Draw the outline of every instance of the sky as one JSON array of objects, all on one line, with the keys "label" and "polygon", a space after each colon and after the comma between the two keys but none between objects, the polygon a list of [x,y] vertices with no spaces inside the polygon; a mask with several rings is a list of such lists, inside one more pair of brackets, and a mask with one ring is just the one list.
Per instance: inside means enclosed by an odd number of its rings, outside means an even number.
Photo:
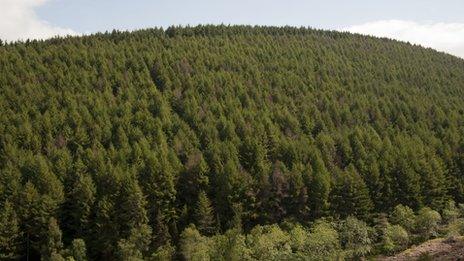
[{"label": "sky", "polygon": [[108,31],[113,29],[128,30],[155,27],[166,27],[173,25],[224,24],[275,25],[300,26],[354,32],[406,41],[446,52],[464,58],[464,0],[458,0],[336,0],[133,0],[0,0],[0,38],[7,41],[24,40],[29,38],[44,39],[59,35],[77,35]]}]

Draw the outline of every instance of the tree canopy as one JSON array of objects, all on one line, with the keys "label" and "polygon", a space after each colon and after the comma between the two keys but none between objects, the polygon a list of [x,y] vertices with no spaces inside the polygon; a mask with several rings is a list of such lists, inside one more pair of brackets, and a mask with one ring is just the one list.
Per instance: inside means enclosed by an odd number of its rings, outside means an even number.
[{"label": "tree canopy", "polygon": [[[412,227],[408,215],[426,206],[440,211],[447,208],[446,220],[455,219],[448,202],[464,203],[464,60],[407,43],[339,32],[289,27],[208,26],[159,28],[128,32],[116,31],[85,36],[7,43],[0,46],[0,257],[54,258],[74,255],[74,259],[161,258],[189,252],[192,246],[174,250],[178,243],[193,240],[201,249],[212,243],[202,237],[225,232],[239,224],[249,236],[267,234],[286,242],[289,236],[271,225],[291,220],[306,226],[323,217],[346,219],[353,216],[371,225],[377,213],[394,212],[394,225],[384,228],[390,238],[404,238],[405,230],[421,230],[425,237],[431,237],[438,221],[437,213],[423,210],[418,216],[425,218],[419,227]],[[310,233],[293,230],[313,240],[319,232],[328,240],[334,237],[333,228],[324,223],[314,227]],[[230,232],[227,237],[237,243],[230,251],[237,254],[245,239]],[[364,224],[352,221],[344,226],[361,229],[355,233],[365,235]],[[331,256],[341,246],[337,243],[326,250]],[[342,245],[357,246],[349,240],[352,235],[346,235]],[[261,253],[258,241],[252,256],[274,253]],[[288,246],[273,241],[276,250]],[[308,241],[307,248],[316,247],[318,242]]]}]

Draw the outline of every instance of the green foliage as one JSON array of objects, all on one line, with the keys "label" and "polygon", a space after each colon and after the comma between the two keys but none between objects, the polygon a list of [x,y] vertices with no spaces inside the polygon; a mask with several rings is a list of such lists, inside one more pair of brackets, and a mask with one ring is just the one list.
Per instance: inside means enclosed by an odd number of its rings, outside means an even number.
[{"label": "green foliage", "polygon": [[183,231],[181,235],[180,244],[180,252],[185,259],[194,261],[205,260],[209,260],[210,255],[209,250],[210,252],[210,241],[211,239],[203,237],[199,232],[194,226],[190,226]]},{"label": "green foliage", "polygon": [[441,217],[439,213],[438,212],[427,207],[425,207],[419,210],[416,218],[415,227],[416,232],[420,235],[422,239],[428,239],[432,237],[436,237],[438,232],[438,226],[441,221]]},{"label": "green foliage", "polygon": [[59,227],[55,218],[50,218],[47,235],[46,244],[43,249],[43,254],[42,254],[45,258],[49,258],[51,260],[56,260],[63,259],[61,256],[61,252],[63,249],[62,237],[62,233]]},{"label": "green foliage", "polygon": [[410,208],[406,206],[404,206],[400,204],[395,207],[389,218],[390,222],[395,225],[399,225],[404,228],[409,232],[413,231],[415,227],[416,217],[413,210]]},{"label": "green foliage", "polygon": [[314,218],[318,218],[322,217],[326,213],[329,208],[329,199],[331,179],[329,173],[324,166],[321,159],[317,156],[312,166],[311,181],[309,186],[309,190],[311,209],[311,213]]},{"label": "green foliage", "polygon": [[353,217],[349,217],[341,222],[339,230],[339,234],[342,247],[345,248],[346,256],[351,258],[365,256],[371,252],[372,246],[372,235],[373,231],[366,223],[357,219]]},{"label": "green foliage", "polygon": [[69,256],[70,256],[76,261],[84,261],[88,260],[87,257],[87,253],[86,246],[84,240],[80,239],[74,239],[71,243],[71,245],[69,251]]},{"label": "green foliage", "polygon": [[174,246],[172,246],[168,241],[168,243],[164,245],[157,248],[150,258],[150,260],[157,261],[172,260],[176,252],[176,250]]},{"label": "green foliage", "polygon": [[336,185],[331,194],[332,207],[335,215],[339,215],[343,218],[352,215],[365,220],[368,218],[371,213],[372,208],[372,204],[367,187],[363,180],[356,170],[353,165],[350,165],[347,171],[342,173],[338,180]]},{"label": "green foliage", "polygon": [[119,240],[117,244],[117,255],[120,260],[143,260],[144,256],[148,251],[148,247],[150,242],[151,230],[147,225],[142,225],[131,229],[131,232],[128,238]]},{"label": "green foliage", "polygon": [[214,218],[214,214],[213,209],[211,205],[211,203],[206,194],[203,190],[199,192],[197,205],[195,210],[196,222],[197,226],[200,232],[205,235],[210,235],[214,233],[215,231]]},{"label": "green foliage", "polygon": [[319,220],[312,226],[304,251],[310,260],[335,260],[343,257],[339,239],[339,235],[338,233],[331,224],[323,220]]},{"label": "green foliage", "polygon": [[19,245],[19,240],[21,237],[20,231],[19,224],[16,213],[11,203],[7,201],[0,210],[0,259],[13,259],[17,257],[19,253],[18,249]]},{"label": "green foliage", "polygon": [[214,240],[217,242],[215,247],[216,249],[216,257],[212,260],[217,260],[221,259],[234,261],[237,260],[250,260],[251,258],[250,256],[251,252],[246,244],[246,237],[240,233],[240,231],[236,229],[229,229],[223,236],[217,235]]},{"label": "green foliage", "polygon": [[381,250],[383,253],[392,254],[404,250],[408,246],[409,242],[409,237],[408,233],[402,226],[398,225],[392,225],[388,224],[383,232],[381,244]]},{"label": "green foliage", "polygon": [[259,260],[281,260],[282,258],[291,254],[290,239],[289,235],[283,231],[276,225],[272,225],[268,226],[258,226],[254,228],[246,238],[247,245],[250,250],[250,255],[252,259]]},{"label": "green foliage", "polygon": [[90,229],[90,217],[93,206],[95,202],[96,187],[90,175],[84,173],[76,172],[76,176],[70,185],[70,191],[68,192],[67,199],[64,204],[63,209],[63,219],[66,220],[65,229],[75,237],[86,236]]},{"label": "green foliage", "polygon": [[462,218],[458,218],[460,219],[455,219],[450,222],[446,228],[446,236],[450,237],[457,236],[463,236],[464,234],[464,219]]},{"label": "green foliage", "polygon": [[[87,36],[0,44],[0,210],[0,253],[23,259],[71,258],[74,239],[81,239],[86,247],[88,260],[114,260],[120,258],[161,259],[176,255],[175,246],[190,257],[217,259],[247,259],[254,255],[285,259],[330,259],[341,257],[350,244],[358,244],[326,222],[317,222],[310,228],[303,228],[322,218],[346,219],[351,216],[369,223],[377,213],[392,213],[389,221],[425,238],[438,234],[438,221],[435,212],[421,210],[416,220],[411,210],[397,205],[409,206],[416,211],[425,205],[441,212],[445,222],[457,223],[456,208],[450,202],[464,203],[464,120],[464,63],[462,59],[405,43],[345,33],[291,27],[197,26],[98,34]],[[55,219],[62,236],[60,250],[49,250],[50,218]],[[271,225],[284,221],[302,224],[286,231]],[[344,227],[356,235],[364,226],[352,220],[355,226]],[[195,223],[199,231],[184,228]],[[186,242],[199,246],[197,250],[180,242]]]},{"label": "green foliage", "polygon": [[448,223],[450,223],[456,220],[459,216],[460,215],[459,210],[456,206],[455,202],[452,200],[451,200],[446,203],[445,207],[442,211],[442,216],[444,221]]}]

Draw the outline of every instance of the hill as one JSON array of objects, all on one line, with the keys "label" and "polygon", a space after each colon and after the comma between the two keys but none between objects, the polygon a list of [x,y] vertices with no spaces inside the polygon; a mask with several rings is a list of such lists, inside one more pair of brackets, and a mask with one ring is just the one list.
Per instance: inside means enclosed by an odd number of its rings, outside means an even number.
[{"label": "hill", "polygon": [[4,44],[0,48],[0,204],[4,226],[0,228],[0,252],[9,257],[59,256],[65,248],[72,252],[85,252],[93,259],[111,260],[131,256],[143,256],[170,251],[182,241],[181,234],[192,222],[202,235],[209,236],[239,226],[246,234],[256,226],[288,222],[309,225],[325,216],[338,221],[351,217],[373,224],[378,213],[390,213],[399,203],[417,211],[426,206],[442,212],[451,200],[464,203],[464,60],[428,49],[400,42],[345,33],[299,28],[232,26],[199,26],[191,28],[150,29],[133,32],[114,32],[88,36]]}]

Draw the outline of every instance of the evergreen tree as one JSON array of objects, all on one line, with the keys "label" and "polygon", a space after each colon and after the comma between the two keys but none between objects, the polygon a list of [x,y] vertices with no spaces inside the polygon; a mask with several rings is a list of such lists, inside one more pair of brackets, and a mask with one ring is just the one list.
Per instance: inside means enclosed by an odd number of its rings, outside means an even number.
[{"label": "evergreen tree", "polygon": [[199,192],[208,188],[209,182],[208,173],[209,169],[207,164],[200,152],[196,152],[188,157],[187,161],[185,165],[185,171],[181,173],[178,181],[179,193],[182,202],[188,205],[192,205],[195,204],[195,200],[198,196]]},{"label": "evergreen tree", "polygon": [[213,208],[209,199],[204,191],[200,191],[195,211],[196,223],[200,232],[205,235],[210,235],[214,233],[216,229],[215,228],[215,223],[214,212]]},{"label": "evergreen tree", "polygon": [[154,228],[153,230],[157,232],[155,234],[154,232],[153,242],[152,242],[154,247],[152,248],[156,249],[169,243],[171,239],[171,237],[167,223],[163,218],[163,217],[160,212],[156,215],[156,219],[154,224]]},{"label": "evergreen tree", "polygon": [[321,217],[325,214],[329,207],[329,196],[331,189],[331,180],[330,175],[323,165],[322,161],[317,156],[312,165],[312,176],[310,177],[309,192],[309,201],[311,205],[311,215],[313,218],[317,218]]},{"label": "evergreen tree", "polygon": [[95,211],[95,216],[93,224],[92,244],[90,246],[90,257],[93,258],[107,260],[111,260],[114,258],[115,244],[119,238],[119,229],[114,228],[118,228],[115,215],[114,204],[108,197],[105,197],[97,201]]},{"label": "evergreen tree", "polygon": [[70,250],[69,252],[71,257],[76,261],[84,261],[88,260],[87,255],[86,245],[84,240],[80,239],[74,239],[71,243]]},{"label": "evergreen tree", "polygon": [[17,216],[12,204],[8,201],[3,204],[0,213],[0,259],[14,259],[18,257],[20,253],[19,250],[20,244],[21,232],[19,228],[19,224]]},{"label": "evergreen tree", "polygon": [[288,193],[288,183],[286,179],[286,174],[287,170],[284,164],[280,162],[277,162],[271,175],[270,180],[271,189],[267,205],[265,206],[270,212],[269,218],[272,223],[276,223],[280,222],[287,213],[287,206],[284,204],[287,203]]},{"label": "evergreen tree", "polygon": [[144,253],[147,253],[151,235],[151,228],[147,225],[142,225],[142,226],[131,229],[131,233],[127,239],[122,239],[118,241],[117,246],[116,256],[121,260],[144,260]]},{"label": "evergreen tree", "polygon": [[353,165],[350,165],[347,170],[341,173],[334,188],[331,193],[331,202],[332,210],[335,215],[340,215],[340,217],[345,218],[352,215],[364,220],[367,220],[371,213],[372,207],[372,202],[369,195],[367,187]]},{"label": "evergreen tree", "polygon": [[87,237],[90,229],[90,221],[91,213],[95,200],[96,188],[92,178],[89,174],[76,169],[73,179],[69,185],[70,189],[67,195],[67,199],[64,203],[62,211],[65,222],[64,230],[75,237]]},{"label": "evergreen tree", "polygon": [[419,175],[410,165],[411,162],[407,162],[407,158],[403,157],[398,159],[398,165],[394,171],[394,175],[396,182],[396,188],[395,194],[399,204],[407,205],[411,206],[416,209],[422,205],[422,197],[420,191],[420,179]]},{"label": "evergreen tree", "polygon": [[[129,176],[123,178],[125,179],[121,183],[122,186],[119,197],[118,204],[118,208],[115,210],[119,225],[120,229],[120,235],[124,238],[130,236],[133,230],[139,228],[148,224],[148,219],[146,209],[145,210],[146,202],[145,197],[142,192],[138,184],[137,180]],[[147,232],[149,235],[152,232]]]},{"label": "evergreen tree", "polygon": [[44,257],[48,257],[52,260],[54,259],[58,259],[61,254],[61,252],[63,249],[62,237],[62,233],[60,229],[56,219],[52,217],[49,221],[48,231],[47,236],[47,242],[42,252]]},{"label": "evergreen tree", "polygon": [[21,230],[25,233],[23,234],[24,240],[24,246],[26,254],[26,257],[32,258],[39,254],[47,244],[47,236],[50,219],[57,210],[56,202],[47,195],[43,196],[39,194],[32,183],[29,182],[25,184],[23,192],[21,194],[20,202],[18,210],[18,217],[20,221]]}]

